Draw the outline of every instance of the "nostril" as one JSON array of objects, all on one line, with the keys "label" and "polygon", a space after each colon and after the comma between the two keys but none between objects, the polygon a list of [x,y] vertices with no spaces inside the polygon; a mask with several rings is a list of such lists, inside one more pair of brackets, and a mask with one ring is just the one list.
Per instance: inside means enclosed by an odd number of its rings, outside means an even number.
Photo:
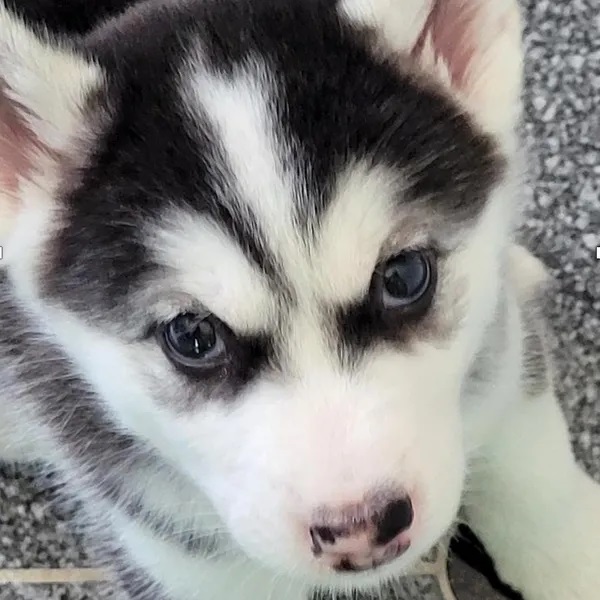
[{"label": "nostril", "polygon": [[316,527],[315,532],[319,537],[322,541],[328,544],[334,544],[336,540],[336,537],[331,528],[327,527]]},{"label": "nostril", "polygon": [[402,499],[394,501],[387,505],[377,521],[377,536],[375,542],[378,545],[385,545],[392,541],[396,536],[410,527],[413,521],[414,515],[413,507],[410,498],[407,497]]},{"label": "nostril", "polygon": [[311,534],[314,538],[316,536],[320,541],[326,544],[335,544],[336,540],[336,537],[333,531],[330,527],[323,526],[311,527]]}]

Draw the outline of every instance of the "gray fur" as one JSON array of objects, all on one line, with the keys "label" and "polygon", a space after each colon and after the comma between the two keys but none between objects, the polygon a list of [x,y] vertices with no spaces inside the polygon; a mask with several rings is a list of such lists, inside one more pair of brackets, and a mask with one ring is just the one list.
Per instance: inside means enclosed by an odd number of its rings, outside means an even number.
[{"label": "gray fur", "polygon": [[541,300],[537,294],[522,306],[523,348],[523,365],[522,380],[525,393],[529,396],[534,397],[538,396],[548,389],[551,383],[549,364],[549,351],[547,341],[546,325],[544,319]]}]

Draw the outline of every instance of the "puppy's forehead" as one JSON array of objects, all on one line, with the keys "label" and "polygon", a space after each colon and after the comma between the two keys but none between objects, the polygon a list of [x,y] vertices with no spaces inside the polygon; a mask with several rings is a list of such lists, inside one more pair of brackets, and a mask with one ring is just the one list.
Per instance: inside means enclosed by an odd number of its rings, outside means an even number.
[{"label": "puppy's forehead", "polygon": [[[269,263],[275,266],[270,273],[264,271],[265,257],[257,261],[255,256],[246,252],[246,262],[271,279],[274,289],[283,287],[293,296],[314,292],[333,300],[336,294],[345,300],[353,299],[364,286],[364,278],[372,268],[381,250],[382,243],[392,232],[396,210],[394,197],[401,193],[400,180],[392,168],[349,157],[329,172],[327,183],[314,181],[310,159],[300,157],[303,150],[299,141],[288,130],[277,109],[281,92],[275,76],[260,58],[255,58],[225,75],[204,70],[201,66],[192,67],[191,76],[182,79],[182,96],[190,113],[209,123],[216,136],[224,160],[227,164],[229,190],[219,201],[227,205],[227,212],[239,215],[239,220],[257,224],[246,233],[255,238],[251,247],[261,246],[270,256]],[[198,222],[198,240],[205,220],[200,218]]]}]

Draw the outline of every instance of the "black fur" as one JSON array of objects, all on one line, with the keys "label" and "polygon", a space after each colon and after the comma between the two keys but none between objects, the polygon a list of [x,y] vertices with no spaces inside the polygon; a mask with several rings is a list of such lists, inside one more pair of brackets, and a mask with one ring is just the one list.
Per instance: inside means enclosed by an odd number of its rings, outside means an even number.
[{"label": "black fur", "polygon": [[54,33],[64,35],[83,35],[87,33],[104,20],[117,15],[136,2],[135,0],[69,0],[4,0],[6,6],[20,16],[29,23],[37,26],[41,25]]}]

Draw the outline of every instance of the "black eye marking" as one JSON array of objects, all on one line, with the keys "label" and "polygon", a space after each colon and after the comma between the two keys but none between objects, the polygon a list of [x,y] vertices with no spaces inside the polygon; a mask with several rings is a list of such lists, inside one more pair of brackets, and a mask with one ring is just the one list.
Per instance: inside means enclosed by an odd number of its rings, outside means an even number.
[{"label": "black eye marking", "polygon": [[176,366],[188,369],[202,369],[219,367],[227,363],[229,359],[228,343],[225,327],[220,321],[211,315],[202,316],[190,313],[182,313],[158,329],[162,348],[166,355]]},{"label": "black eye marking", "polygon": [[205,397],[231,399],[262,372],[267,369],[273,369],[276,361],[272,337],[267,332],[250,335],[236,334],[229,326],[212,314],[202,313],[182,312],[170,321],[159,324],[153,330],[153,334],[163,352],[172,365],[194,385],[201,385]]},{"label": "black eye marking", "polygon": [[432,303],[437,285],[437,252],[431,249],[410,249],[401,252],[378,265],[373,274],[368,294],[358,303],[339,310],[338,315],[339,330],[341,338],[341,355],[343,361],[355,361],[367,347],[379,341],[385,341],[394,344],[403,343],[413,335]]},{"label": "black eye marking", "polygon": [[370,294],[370,299],[373,307],[377,314],[393,313],[414,314],[424,312],[431,302],[435,290],[436,278],[434,257],[432,252],[424,250],[405,250],[377,267],[373,277]]}]

